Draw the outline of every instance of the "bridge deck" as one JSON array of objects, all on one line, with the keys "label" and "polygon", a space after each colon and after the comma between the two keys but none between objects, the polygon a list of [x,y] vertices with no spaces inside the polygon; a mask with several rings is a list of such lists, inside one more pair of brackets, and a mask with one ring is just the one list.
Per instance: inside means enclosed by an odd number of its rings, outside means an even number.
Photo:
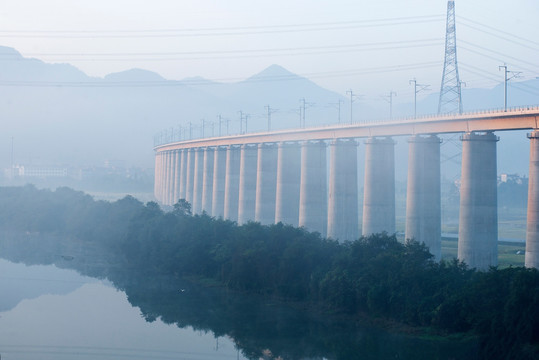
[{"label": "bridge deck", "polygon": [[153,149],[160,151],[186,148],[225,145],[293,141],[318,140],[329,140],[339,138],[362,138],[374,136],[398,136],[420,134],[433,134],[454,133],[476,131],[499,131],[514,130],[537,129],[539,120],[539,107],[528,107],[502,111],[490,111],[474,113],[444,115],[412,119],[361,124],[339,125],[299,129],[291,129],[266,132],[188,140],[158,145]]}]

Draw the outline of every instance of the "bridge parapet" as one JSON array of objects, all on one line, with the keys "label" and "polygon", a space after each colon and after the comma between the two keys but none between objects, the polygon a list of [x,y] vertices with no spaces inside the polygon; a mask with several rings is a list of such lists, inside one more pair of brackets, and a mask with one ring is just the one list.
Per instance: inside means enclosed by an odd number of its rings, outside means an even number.
[{"label": "bridge parapet", "polygon": [[388,120],[374,120],[369,122],[352,124],[329,124],[315,127],[282,129],[268,132],[255,132],[209,137],[194,137],[186,138],[181,136],[182,132],[172,129],[163,131],[154,137],[154,149],[158,151],[166,149],[172,149],[211,146],[218,146],[235,144],[239,145],[251,143],[316,140],[328,140],[340,138],[364,138],[374,136],[403,136],[419,134],[431,134],[454,133],[476,131],[501,131],[505,130],[534,129],[539,127],[539,106],[528,106],[511,108],[506,111],[499,109],[482,110],[460,114],[427,115],[414,118],[408,118]]}]

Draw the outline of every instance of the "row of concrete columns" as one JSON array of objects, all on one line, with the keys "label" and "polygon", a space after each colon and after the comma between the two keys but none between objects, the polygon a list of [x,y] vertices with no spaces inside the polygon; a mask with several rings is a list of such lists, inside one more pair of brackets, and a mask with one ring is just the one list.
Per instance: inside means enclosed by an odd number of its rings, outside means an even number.
[{"label": "row of concrete columns", "polygon": [[[212,216],[225,218],[243,224],[252,220],[265,224],[284,223],[305,228],[338,240],[351,240],[359,238],[357,144],[355,139],[337,139],[329,142],[329,165],[326,158],[328,144],[324,141],[248,144],[160,151],[156,155],[155,196],[162,203],[171,205],[182,197],[192,204],[193,214],[205,212]],[[497,199],[496,136],[490,132],[482,133],[467,133],[462,136],[462,165],[458,257],[472,267],[483,269],[497,265]],[[416,135],[408,138],[409,148],[405,237],[425,243],[438,261],[441,255],[440,138],[434,135]],[[365,146],[364,197],[363,202],[362,235],[384,232],[395,233],[395,164],[393,138],[366,138]],[[539,132],[533,132],[529,137],[531,142],[526,259],[526,266],[539,267]]]},{"label": "row of concrete columns", "polygon": [[528,197],[527,220],[526,246],[525,259],[525,265],[528,267],[533,267],[539,269],[539,131],[536,130],[527,136],[530,140],[530,156],[529,179]]}]

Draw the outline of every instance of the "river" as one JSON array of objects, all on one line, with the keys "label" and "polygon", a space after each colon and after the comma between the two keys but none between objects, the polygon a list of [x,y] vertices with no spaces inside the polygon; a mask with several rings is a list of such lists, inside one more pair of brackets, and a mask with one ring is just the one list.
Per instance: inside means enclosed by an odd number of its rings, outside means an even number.
[{"label": "river", "polygon": [[238,352],[231,340],[225,337],[215,337],[211,332],[197,331],[190,327],[182,328],[157,320],[150,323],[143,318],[139,308],[131,306],[125,293],[114,288],[110,282],[82,276],[72,270],[60,269],[52,265],[46,266],[27,266],[0,259],[0,349],[3,360],[18,359],[41,359],[45,360],[74,359],[117,359],[121,358],[140,359],[247,359]]},{"label": "river", "polygon": [[[71,246],[67,256],[65,246],[53,246],[50,238],[22,242],[20,246],[13,246],[17,241],[0,239],[0,350],[1,360],[124,359],[403,359],[475,359],[476,348],[475,343],[436,338],[422,338],[377,328],[346,319],[311,313],[266,298],[228,292],[218,287],[203,287],[188,281],[164,278],[149,279],[103,268],[103,261]],[[81,274],[100,274],[92,277]]]}]

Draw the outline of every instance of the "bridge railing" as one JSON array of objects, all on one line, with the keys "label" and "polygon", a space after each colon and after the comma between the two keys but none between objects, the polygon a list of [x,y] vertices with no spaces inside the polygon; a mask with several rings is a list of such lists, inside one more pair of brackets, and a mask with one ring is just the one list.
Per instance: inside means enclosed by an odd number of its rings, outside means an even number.
[{"label": "bridge railing", "polygon": [[[288,129],[311,129],[333,127],[340,127],[344,128],[354,126],[365,126],[388,123],[393,123],[417,121],[425,121],[431,119],[435,120],[446,119],[453,119],[457,117],[470,117],[476,115],[492,114],[517,113],[525,111],[539,111],[539,105],[528,105],[524,106],[511,107],[506,110],[504,108],[482,109],[465,112],[461,114],[429,114],[417,116],[412,116],[390,119],[385,118],[353,123],[354,124],[339,124],[333,123],[310,127],[303,128],[299,127],[287,128]],[[176,128],[172,127],[163,130],[154,135],[154,147],[185,141],[200,139],[208,139],[220,137],[213,134],[210,136],[202,136],[202,132],[180,127]],[[233,136],[245,134],[260,133],[260,130],[253,131],[233,132],[220,136]]]}]

